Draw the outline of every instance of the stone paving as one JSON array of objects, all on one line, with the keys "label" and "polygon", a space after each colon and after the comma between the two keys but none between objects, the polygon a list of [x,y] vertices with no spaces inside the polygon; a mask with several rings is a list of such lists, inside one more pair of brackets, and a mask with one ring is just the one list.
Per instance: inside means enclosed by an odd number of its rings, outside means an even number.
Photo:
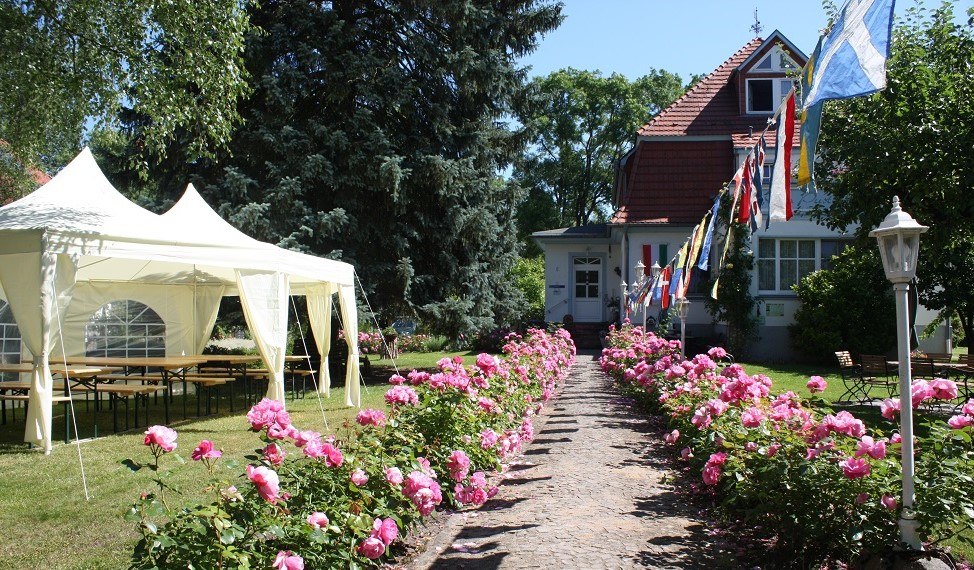
[{"label": "stone paving", "polygon": [[718,565],[717,549],[711,545],[705,532],[705,522],[697,519],[683,497],[677,497],[665,479],[669,475],[661,450],[661,438],[644,418],[634,412],[599,369],[594,354],[581,354],[568,380],[536,425],[536,439],[510,468],[497,496],[478,510],[453,514],[409,567],[415,570],[437,569],[622,568],[698,568]]}]

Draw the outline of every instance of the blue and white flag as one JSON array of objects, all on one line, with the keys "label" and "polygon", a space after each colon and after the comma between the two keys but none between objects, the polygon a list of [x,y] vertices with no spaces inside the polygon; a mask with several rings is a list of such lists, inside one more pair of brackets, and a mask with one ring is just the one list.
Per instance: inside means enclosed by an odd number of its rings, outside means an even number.
[{"label": "blue and white flag", "polygon": [[710,220],[701,249],[699,261],[697,267],[705,271],[709,270],[709,260],[713,237],[714,232],[718,216],[718,211],[723,194],[719,194],[715,200],[711,210]]},{"label": "blue and white flag", "polygon": [[886,87],[886,62],[890,50],[892,21],[895,0],[849,0],[841,10],[837,20],[822,45],[821,57],[816,63],[809,92],[804,98],[802,109],[807,109],[821,101],[847,98],[870,94]]}]

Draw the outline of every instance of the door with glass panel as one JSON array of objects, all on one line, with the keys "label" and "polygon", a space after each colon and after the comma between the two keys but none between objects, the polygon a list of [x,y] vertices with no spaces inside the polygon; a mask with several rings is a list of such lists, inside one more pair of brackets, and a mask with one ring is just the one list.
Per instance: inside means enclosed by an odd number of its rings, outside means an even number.
[{"label": "door with glass panel", "polygon": [[573,313],[575,322],[598,322],[603,320],[602,261],[601,257],[574,257],[573,262]]}]

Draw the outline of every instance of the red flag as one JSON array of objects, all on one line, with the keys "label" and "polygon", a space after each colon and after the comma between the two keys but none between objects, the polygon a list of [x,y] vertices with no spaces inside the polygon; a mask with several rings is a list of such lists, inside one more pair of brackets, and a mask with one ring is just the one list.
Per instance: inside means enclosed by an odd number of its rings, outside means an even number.
[{"label": "red flag", "polygon": [[672,273],[671,268],[668,264],[661,272],[661,287],[662,291],[661,306],[662,310],[668,308],[670,303],[669,286]]}]

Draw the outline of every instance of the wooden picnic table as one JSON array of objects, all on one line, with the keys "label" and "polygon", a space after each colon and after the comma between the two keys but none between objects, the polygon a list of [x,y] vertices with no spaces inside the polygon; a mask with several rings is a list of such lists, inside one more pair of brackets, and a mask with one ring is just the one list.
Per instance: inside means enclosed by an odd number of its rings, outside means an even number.
[{"label": "wooden picnic table", "polygon": [[[50,369],[52,374],[57,374],[63,377],[76,378],[91,378],[107,372],[118,370],[118,367],[99,367],[83,365],[76,365],[69,364],[66,366],[60,363],[50,363]],[[34,366],[30,363],[20,363],[18,364],[0,364],[0,373],[30,373],[34,370]]]},{"label": "wooden picnic table", "polygon": [[[165,356],[163,357],[69,357],[65,359],[69,364],[96,366],[106,366],[123,368],[126,374],[135,380],[148,373],[149,369],[158,369],[162,372],[159,377],[145,378],[150,382],[161,382],[165,388],[164,400],[165,420],[166,424],[171,423],[170,404],[172,397],[172,382],[177,381],[183,381],[185,391],[185,373],[187,369],[202,362],[199,358],[182,356]],[[183,402],[184,420],[187,416],[185,397]]]}]

